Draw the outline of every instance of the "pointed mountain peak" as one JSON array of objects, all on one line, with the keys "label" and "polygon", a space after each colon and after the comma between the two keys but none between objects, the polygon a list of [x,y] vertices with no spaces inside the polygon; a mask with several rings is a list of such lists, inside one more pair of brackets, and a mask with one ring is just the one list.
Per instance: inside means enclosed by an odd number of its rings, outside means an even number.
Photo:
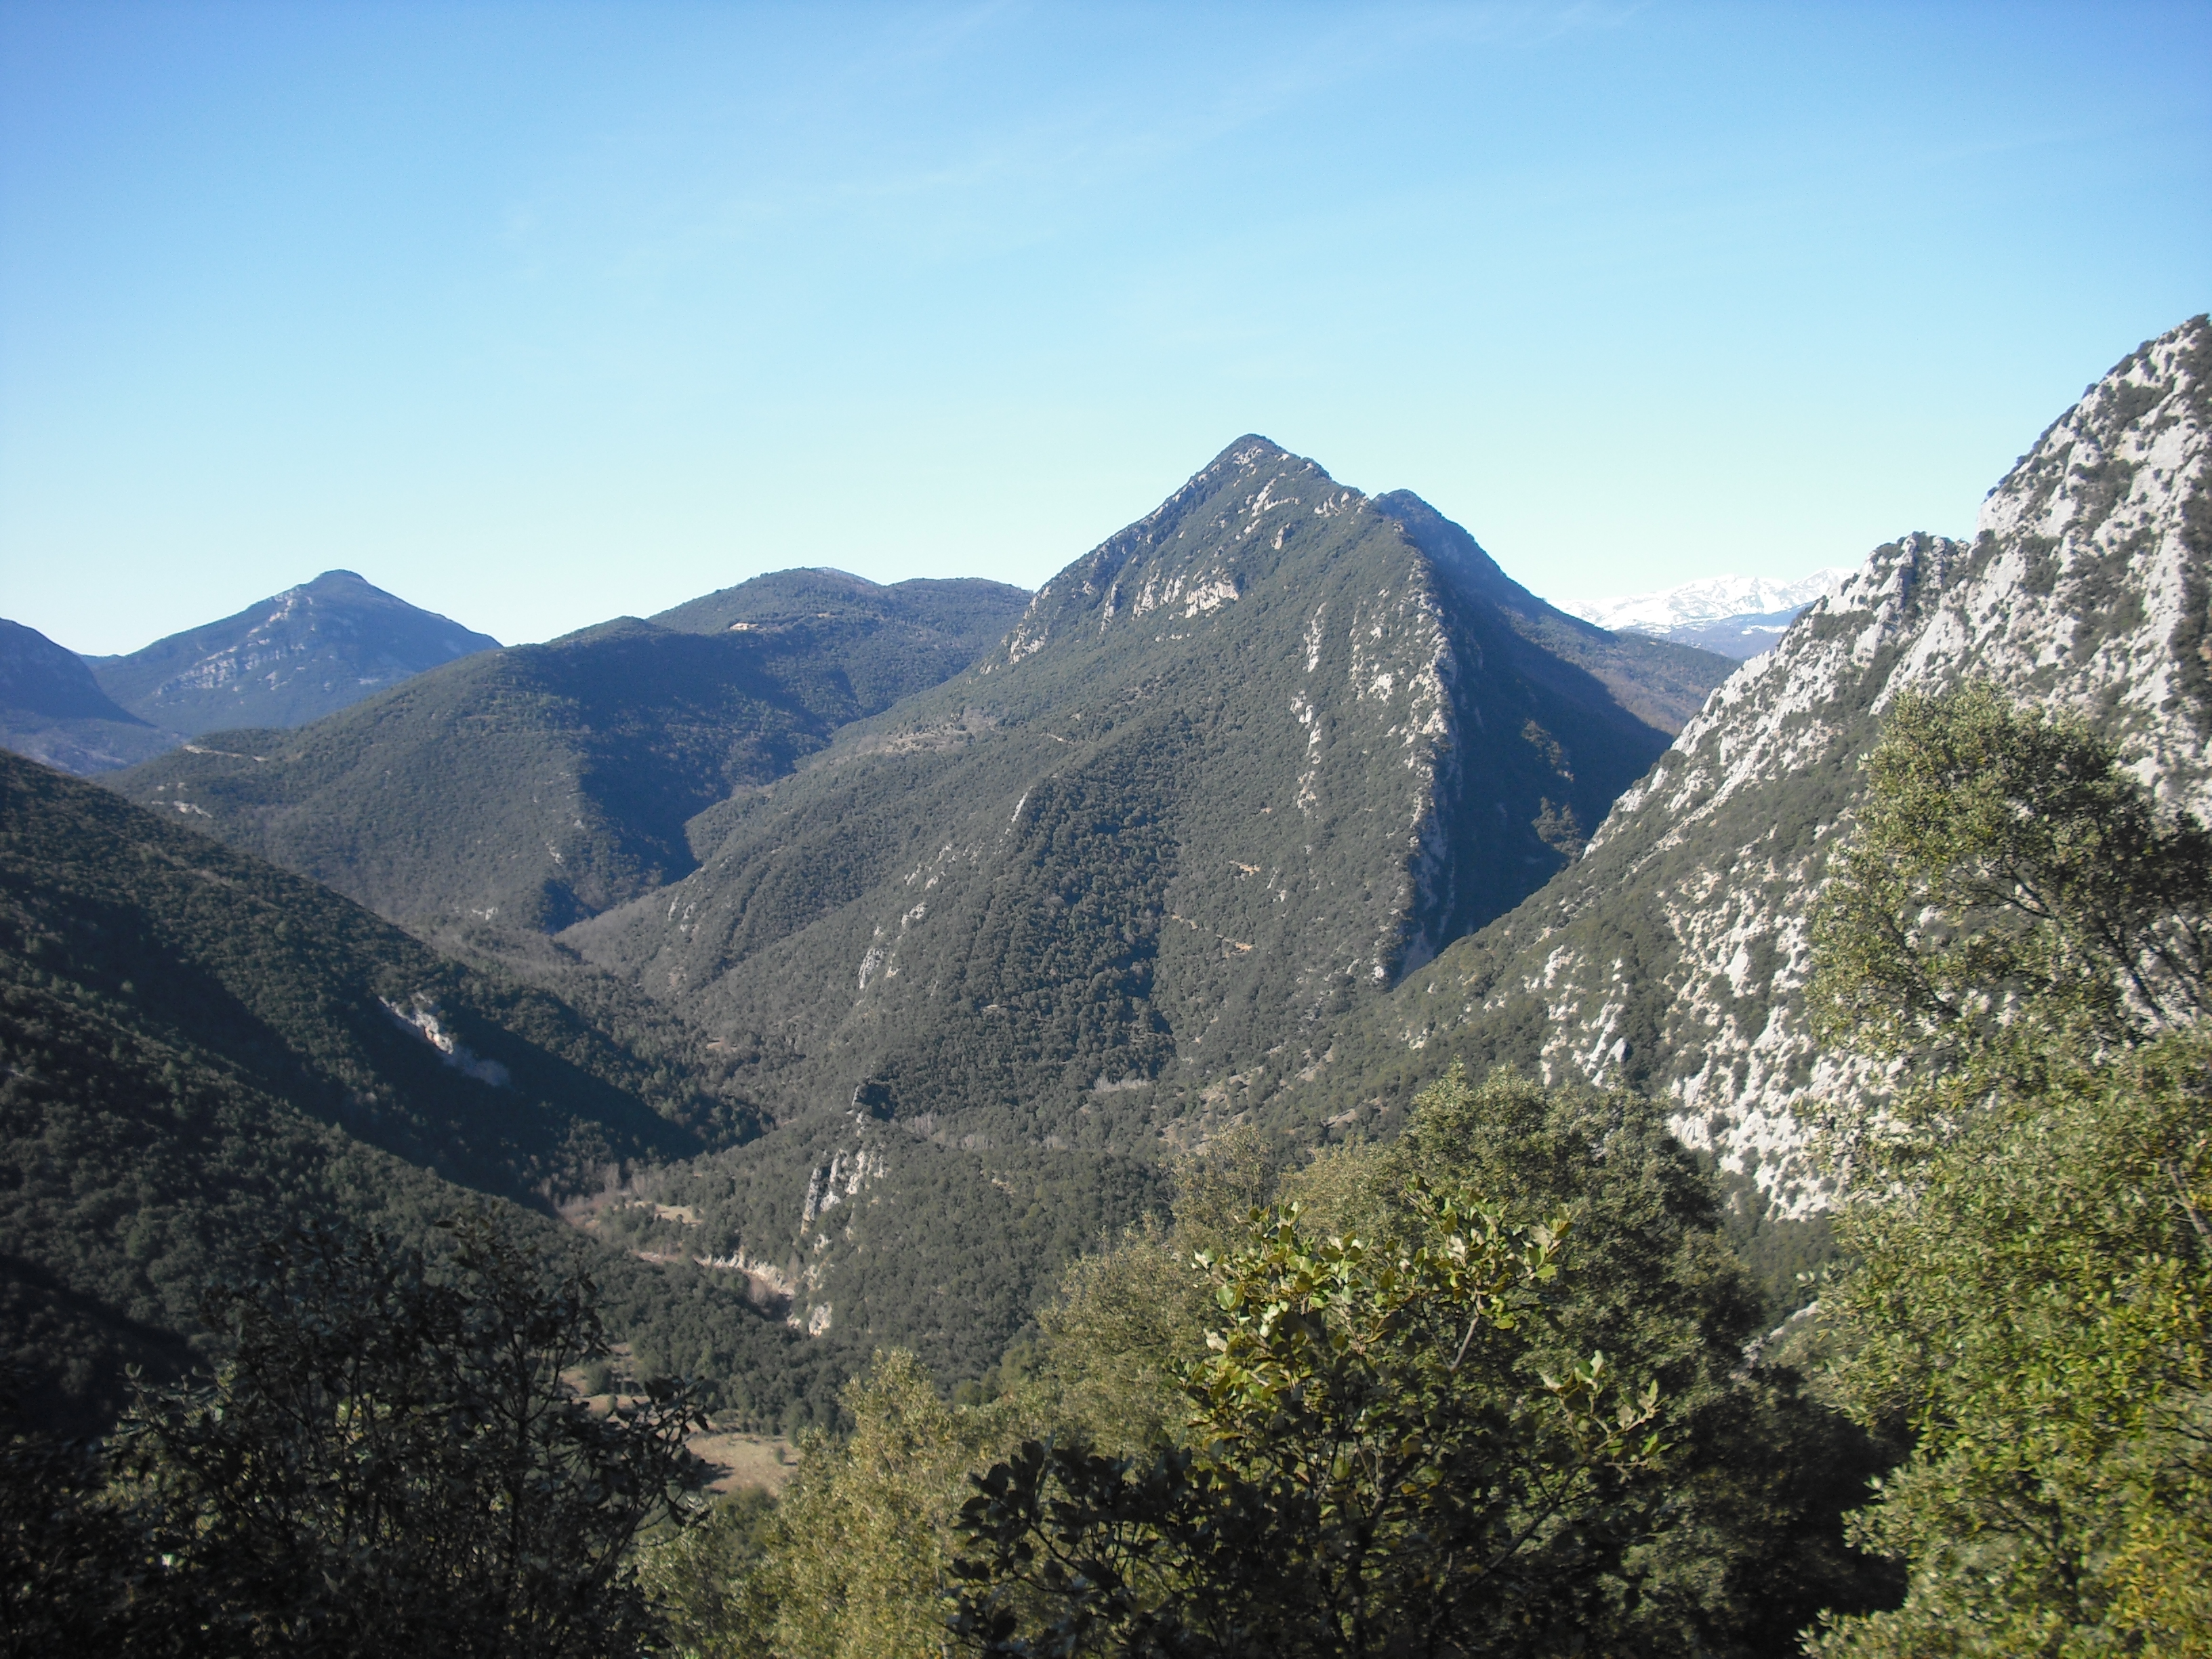
[{"label": "pointed mountain peak", "polygon": [[159,726],[189,736],[227,727],[300,726],[435,665],[499,646],[499,641],[378,588],[353,571],[332,568],[222,620],[167,636],[132,653],[99,661],[93,671],[102,689],[119,705]]},{"label": "pointed mountain peak", "polygon": [[1325,482],[1329,477],[1315,461],[1287,450],[1262,434],[1247,433],[1226,447],[1192,478],[1170,503],[1197,485],[1217,489],[1225,483],[1265,472],[1278,472],[1287,467],[1302,470]]},{"label": "pointed mountain peak", "polygon": [[[1225,493],[1245,492],[1245,500],[1279,500],[1261,476],[1314,483],[1346,503],[1367,499],[1358,491],[1344,489],[1316,461],[1289,451],[1261,434],[1249,433],[1226,447],[1150,514],[1102,544],[1097,553],[1164,523],[1173,523],[1193,510],[1213,502]],[[1249,495],[1255,483],[1261,486],[1259,496]]]},{"label": "pointed mountain peak", "polygon": [[1263,434],[1247,433],[1235,440],[1217,454],[1206,471],[1227,465],[1248,470],[1279,459],[1298,459]]}]

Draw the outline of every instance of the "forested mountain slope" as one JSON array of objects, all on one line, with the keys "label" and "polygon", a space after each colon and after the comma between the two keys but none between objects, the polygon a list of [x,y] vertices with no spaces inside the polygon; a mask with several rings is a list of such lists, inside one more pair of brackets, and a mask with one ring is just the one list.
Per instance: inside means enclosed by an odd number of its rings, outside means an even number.
[{"label": "forested mountain slope", "polygon": [[[1117,1160],[1154,1158],[1162,1139],[1320,1061],[1330,1022],[1545,882],[1732,664],[1656,642],[1621,641],[1553,611],[1510,582],[1467,534],[1409,495],[1370,500],[1261,438],[1237,441],[1167,502],[1048,581],[1004,642],[960,677],[848,729],[792,777],[714,806],[690,826],[702,865],[681,881],[567,931],[561,941],[672,1003],[745,1058],[744,1085],[781,1123],[758,1144],[708,1161],[694,1194],[761,1260],[784,1271],[816,1321],[873,1308],[902,1340],[938,1316],[880,1291],[921,1235],[924,1210],[896,1197],[925,1165],[950,1182],[1030,1183],[1008,1160],[1070,1170],[1073,1191],[1124,1190]],[[1040,1249],[1003,1263],[1000,1277],[1048,1275],[1054,1252]]]},{"label": "forested mountain slope", "polygon": [[1573,695],[1585,690],[1583,675],[1596,679],[1620,708],[1672,736],[1702,708],[1711,690],[1732,671],[1735,658],[1632,632],[1612,632],[1550,605],[1508,576],[1464,529],[1407,490],[1375,497],[1375,507],[1395,520],[1455,586],[1484,605],[1534,650],[1521,649],[1515,659],[1516,671]]},{"label": "forested mountain slope", "polygon": [[[1703,697],[1679,682],[1716,659],[1610,637],[1547,609],[1509,582],[1474,543],[1410,497],[1374,503],[1261,439],[1231,448],[1167,504],[1047,584],[1006,642],[963,675],[874,720],[858,722],[791,780],[740,793],[691,824],[702,867],[679,883],[563,937],[719,1030],[770,1031],[798,1057],[803,1098],[868,1084],[890,1115],[988,1106],[1071,1111],[1101,1082],[1174,1090],[1190,1065],[1255,1063],[1357,988],[1379,986],[1541,884],[1667,740],[1592,668],[1653,705]],[[1553,627],[1584,660],[1545,647]]]},{"label": "forested mountain slope", "polygon": [[[684,1157],[728,1141],[747,1127],[735,1098],[710,1092],[678,1044],[610,1034],[546,993],[459,967],[343,898],[27,760],[0,754],[0,1291],[9,1358],[30,1381],[34,1414],[82,1422],[115,1405],[125,1358],[172,1370],[186,1358],[198,1291],[288,1222],[343,1219],[413,1234],[471,1202],[536,1210],[549,1250],[560,1243],[550,1200],[601,1185],[611,1167]],[[722,1379],[724,1401],[777,1422],[804,1405],[813,1374],[787,1328],[751,1307],[744,1280],[644,1264],[602,1249],[598,1261],[618,1320],[639,1346]]]},{"label": "forested mountain slope", "polygon": [[648,619],[665,629],[693,633],[804,631],[818,651],[836,650],[860,708],[872,713],[962,671],[999,640],[1024,611],[1031,595],[1023,588],[980,579],[915,579],[884,586],[826,567],[772,572],[684,603]]},{"label": "forested mountain slope", "polygon": [[2212,329],[2201,316],[2130,354],[2052,426],[1989,496],[1971,542],[1914,535],[1878,549],[1844,586],[1800,617],[1775,650],[1732,677],[1649,775],[1617,803],[1583,856],[1550,886],[1407,979],[1370,1018],[1343,1036],[1333,1075],[1291,1088],[1276,1105],[1286,1122],[1310,1122],[1395,1099],[1411,1077],[1431,1075],[1455,1056],[1639,1086],[1673,1098],[1677,1132],[1753,1177],[1778,1213],[1803,1214],[1824,1200],[1805,1158],[1799,1104],[1854,1088],[1813,1046],[1800,1000],[1808,975],[1808,907],[1863,788],[1859,763],[1898,690],[1986,678],[2010,695],[2086,712],[2168,801],[2202,812],[2212,803],[2212,498],[2207,498],[2207,425],[2212,425]]},{"label": "forested mountain slope", "polygon": [[83,659],[34,629],[0,619],[0,746],[79,775],[118,769],[174,745],[178,738],[117,705],[99,685]]},{"label": "forested mountain slope", "polygon": [[439,665],[499,646],[495,640],[380,590],[351,571],[331,570],[221,620],[173,634],[129,654],[88,659],[101,686],[122,706],[159,726],[189,736],[233,727],[289,727],[303,725]]},{"label": "forested mountain slope", "polygon": [[122,792],[329,885],[416,929],[555,929],[647,890],[694,867],[685,821],[733,789],[778,778],[842,724],[954,672],[998,626],[1017,591],[987,583],[908,583],[888,589],[819,573],[786,573],[704,599],[669,615],[678,628],[623,618],[550,643],[479,654],[433,672],[295,732],[231,731],[107,781]]}]

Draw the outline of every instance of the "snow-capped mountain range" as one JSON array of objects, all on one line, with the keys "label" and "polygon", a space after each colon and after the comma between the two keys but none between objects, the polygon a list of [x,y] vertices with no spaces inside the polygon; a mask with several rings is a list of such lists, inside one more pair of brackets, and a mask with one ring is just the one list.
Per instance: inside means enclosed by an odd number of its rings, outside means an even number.
[{"label": "snow-capped mountain range", "polygon": [[1680,628],[1706,625],[1741,617],[1795,611],[1838,590],[1852,571],[1827,567],[1795,581],[1783,582],[1762,577],[1722,575],[1628,596],[1590,601],[1563,601],[1559,607],[1609,630],[1661,634]]}]

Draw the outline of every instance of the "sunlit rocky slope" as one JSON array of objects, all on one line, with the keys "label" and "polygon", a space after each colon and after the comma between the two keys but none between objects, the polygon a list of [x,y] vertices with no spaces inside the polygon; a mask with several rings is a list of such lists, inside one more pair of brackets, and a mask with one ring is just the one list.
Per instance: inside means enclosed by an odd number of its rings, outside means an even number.
[{"label": "sunlit rocky slope", "polygon": [[1620,799],[1574,866],[1540,893],[1406,980],[1374,1020],[1342,1041],[1339,1075],[1280,1103],[1287,1121],[1310,1121],[1391,1098],[1387,1085],[1462,1057],[1653,1090],[1672,1098],[1678,1132],[1752,1179],[1776,1211],[1802,1215],[1825,1200],[1805,1152],[1804,1103],[1850,1096],[1856,1085],[1814,1047],[1801,1001],[1808,975],[1808,910],[1862,789],[1860,760],[1901,688],[1941,689],[1978,676],[2021,696],[2082,711],[2117,742],[2167,803],[2203,812],[2212,805],[2212,500],[2207,496],[2207,424],[2212,424],[2212,329],[2201,316],[2130,354],[2048,430],[1986,500],[1971,541],[1916,535],[1879,548],[1843,587],[1799,617],[1776,650],[1731,677],[1649,775]]},{"label": "sunlit rocky slope", "polygon": [[915,1340],[945,1378],[977,1375],[1018,1328],[1058,1261],[1158,1199],[1160,1152],[1325,1056],[1328,1024],[1550,878],[1731,666],[1711,654],[1605,634],[1510,582],[1468,534],[1409,494],[1369,498],[1258,438],[1236,444],[1170,500],[1030,596],[983,581],[873,585],[832,570],[782,571],[638,621],[450,664],[301,730],[228,732],[114,780],[136,801],[323,881],[427,936],[505,961],[577,996],[624,981],[702,1033],[696,1059],[771,1131],[726,1156],[632,1174],[690,1221],[655,1220],[638,1248],[719,1261],[831,1344]]},{"label": "sunlit rocky slope", "polygon": [[1658,680],[1726,666],[1572,623],[1512,586],[1473,542],[1411,497],[1370,500],[1261,439],[1236,445],[1160,509],[1053,579],[999,648],[939,690],[850,727],[792,780],[740,793],[690,827],[702,866],[681,882],[569,933],[565,940],[718,1029],[769,1031],[795,1056],[799,1091],[765,1073],[763,1086],[791,1105],[862,1091],[888,1115],[985,1109],[1017,1113],[997,1133],[1076,1134],[1083,1109],[1102,1089],[1168,1091],[1210,1062],[1304,1065],[1291,1040],[1355,993],[1386,984],[1547,880],[1668,740]]},{"label": "sunlit rocky slope", "polygon": [[125,655],[88,659],[103,689],[131,713],[166,730],[190,736],[233,727],[291,727],[306,724],[446,662],[499,646],[497,641],[384,592],[350,571],[331,570],[225,618],[184,630]]},{"label": "sunlit rocky slope", "polygon": [[[2134,354],[2058,422],[1991,495],[1971,541],[1912,536],[1885,547],[1748,666],[1571,618],[1510,580],[1466,532],[1408,494],[1367,497],[1261,438],[1240,440],[1166,501],[1027,596],[987,584],[872,585],[828,571],[781,572],[643,621],[447,665],[301,730],[234,732],[118,777],[161,821],[49,811],[10,879],[84,923],[24,925],[10,964],[36,1058],[8,1086],[92,1146],[112,1071],[137,1110],[216,1097],[240,1057],[150,1016],[143,975],[202,971],[154,951],[111,968],[103,945],[276,878],[200,835],[285,864],[565,999],[531,1006],[590,1033],[604,1114],[455,1117],[453,1102],[516,1107],[481,1076],[403,1046],[447,1125],[400,1145],[256,1079],[222,1145],[357,1144],[434,1181],[568,1182],[584,1158],[556,1151],[609,1126],[597,1237],[627,1250],[638,1324],[684,1368],[735,1368],[731,1398],[773,1419],[804,1409],[878,1342],[909,1344],[945,1383],[984,1376],[1072,1255],[1161,1200],[1162,1157],[1243,1116],[1306,1141],[1390,1131],[1410,1095],[1458,1057],[1660,1092],[1686,1139],[1712,1147],[1764,1219],[1813,1215],[1825,1200],[1804,1149],[1804,1100],[1853,1086],[1814,1051],[1802,1017],[1807,909],[1858,795],[1858,763],[1897,690],[1976,676],[2089,712],[2175,805],[2212,805],[2212,517],[2203,474],[2212,333],[2199,319]],[[318,959],[246,988],[336,988],[253,1012],[291,1044],[422,1042],[409,979],[462,972],[427,956],[397,979]],[[258,973],[253,929],[340,927],[379,963],[421,946],[301,883],[244,909],[216,954]],[[102,1219],[64,1221],[12,1293],[64,1331],[67,1228],[127,1239],[136,1212],[121,1177],[94,1186]],[[499,1019],[461,1041],[520,1079],[534,1060],[501,1058]],[[332,1192],[256,1168],[237,1190]],[[102,1243],[102,1282],[126,1285],[131,1257]],[[132,1128],[171,1160],[166,1118]]]}]

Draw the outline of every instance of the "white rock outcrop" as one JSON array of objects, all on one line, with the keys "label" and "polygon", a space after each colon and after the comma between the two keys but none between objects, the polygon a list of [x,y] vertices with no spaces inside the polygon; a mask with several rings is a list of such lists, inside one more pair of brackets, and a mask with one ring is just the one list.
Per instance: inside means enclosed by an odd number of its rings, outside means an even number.
[{"label": "white rock outcrop", "polygon": [[[2106,732],[2166,805],[2203,815],[2212,807],[2212,499],[2206,476],[2212,392],[2212,327],[2201,317],[2143,346],[2087,392],[1989,495],[1971,542],[1916,534],[1880,548],[1835,592],[1810,606],[1774,649],[1727,679],[1643,781],[1620,799],[1576,866],[1484,933],[1459,943],[1398,994],[1395,1040],[1537,1063],[1548,1077],[1635,1083],[1672,1097],[1677,1133],[1753,1178],[1776,1212],[1802,1216],[1829,1199],[1807,1154],[1806,1104],[1854,1091],[1853,1078],[1813,1043],[1801,1002],[1811,969],[1808,915],[1862,787],[1860,762],[1898,693],[1985,678],[2016,697],[2085,713]],[[1531,1056],[1498,1034],[1540,1030]]]}]

